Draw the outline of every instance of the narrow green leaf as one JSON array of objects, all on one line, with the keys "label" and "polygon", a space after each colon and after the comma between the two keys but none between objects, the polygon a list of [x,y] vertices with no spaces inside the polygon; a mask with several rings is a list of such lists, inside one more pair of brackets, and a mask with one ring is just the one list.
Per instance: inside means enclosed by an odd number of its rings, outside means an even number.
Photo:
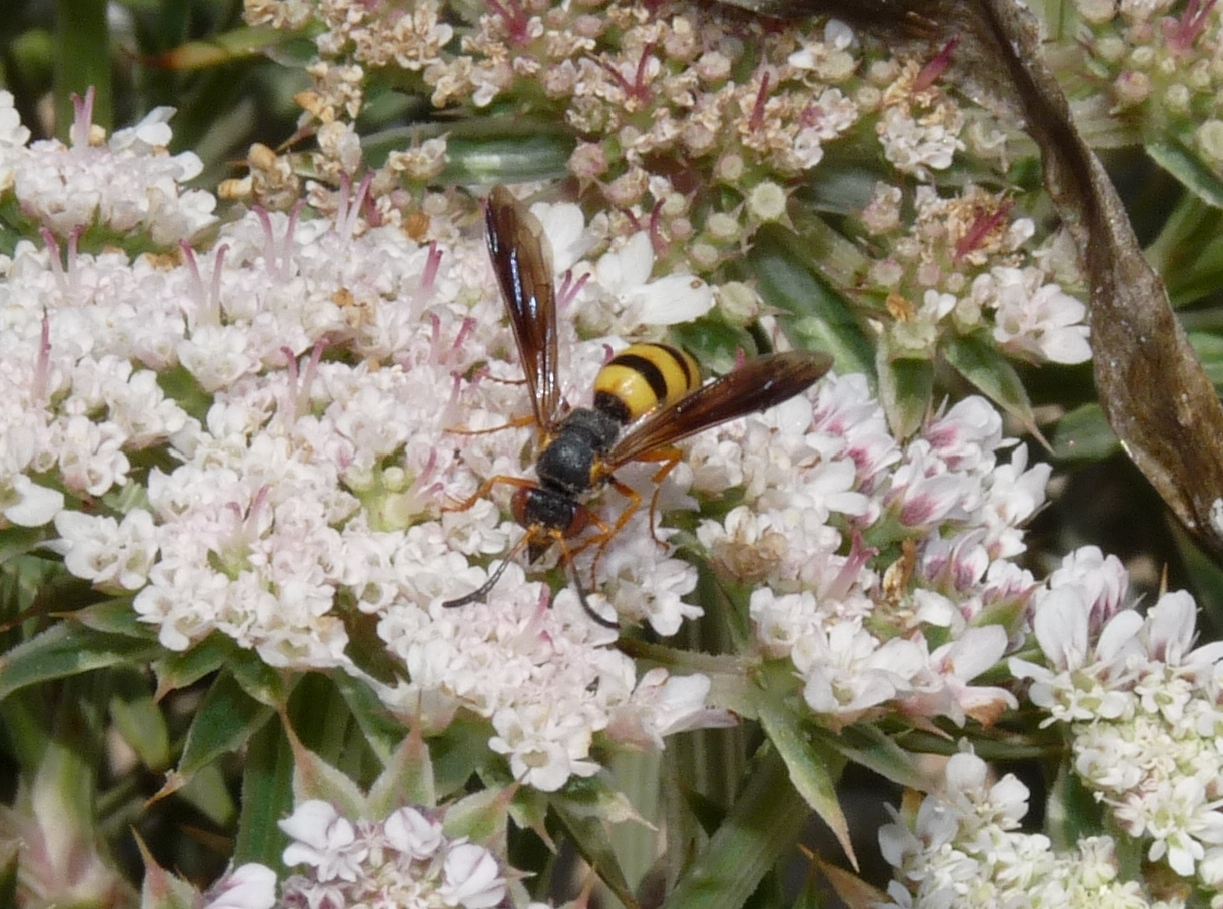
[{"label": "narrow green leaf", "polygon": [[1119,442],[1099,404],[1089,402],[1065,414],[1055,427],[1050,439],[1053,457],[1060,461],[1094,461],[1103,460],[1121,451]]},{"label": "narrow green leaf", "polygon": [[462,788],[482,764],[489,760],[488,742],[490,731],[487,724],[473,718],[461,718],[451,724],[444,733],[429,740],[433,763],[437,797],[441,800]]},{"label": "narrow green leaf", "polygon": [[149,60],[148,64],[152,67],[180,72],[218,67],[244,59],[261,55],[291,39],[285,32],[268,27],[255,26],[238,28],[228,32],[214,35],[206,40],[189,42]]},{"label": "narrow green leaf", "polygon": [[430,753],[417,727],[404,739],[392,758],[371,788],[369,794],[370,812],[376,817],[385,817],[398,808],[407,805],[434,807],[438,804]]},{"label": "narrow green leaf", "polygon": [[823,731],[815,734],[825,748],[837,752],[849,761],[869,769],[889,780],[905,787],[924,791],[928,787],[929,779],[915,763],[914,757],[902,748],[889,736],[873,725],[860,725],[847,728],[836,734]]},{"label": "narrow green leaf", "polygon": [[310,800],[321,800],[333,804],[340,813],[350,818],[370,817],[365,797],[359,786],[351,778],[304,746],[294,734],[287,734],[292,749],[294,770],[292,788],[295,805]]},{"label": "narrow green leaf", "polygon": [[170,766],[171,756],[168,731],[163,714],[150,695],[143,693],[127,700],[117,696],[111,699],[110,710],[116,729],[125,741],[131,746],[145,766],[158,772]]},{"label": "narrow green leaf", "polygon": [[238,650],[227,665],[235,680],[250,697],[269,707],[280,708],[286,705],[290,692],[290,686],[281,672],[266,664],[252,652]]},{"label": "narrow green leaf", "polygon": [[343,672],[339,672],[331,679],[346,703],[371,750],[385,766],[390,760],[407,733],[407,729],[392,716],[368,685]]},{"label": "narrow green leaf", "polygon": [[863,372],[869,375],[874,371],[873,348],[860,323],[846,301],[811,270],[814,250],[805,254],[796,249],[796,237],[780,229],[767,229],[759,232],[748,257],[760,293],[766,303],[792,316],[790,327],[792,338],[802,347],[826,351],[834,357],[837,371],[842,373]]},{"label": "narrow green leaf", "polygon": [[136,840],[144,865],[144,875],[141,894],[141,909],[192,909],[201,903],[201,897],[198,891],[189,883],[168,872],[158,864],[142,839],[137,835]]},{"label": "narrow green leaf", "polygon": [[453,838],[466,837],[480,844],[499,844],[504,842],[506,835],[510,801],[514,790],[491,787],[470,794],[447,807],[443,825],[447,835]]},{"label": "narrow green leaf", "polygon": [[293,807],[293,760],[292,749],[277,717],[271,716],[251,740],[244,767],[241,801],[242,808],[233,860],[234,867],[249,862],[258,862],[275,870],[278,877],[282,876],[284,867],[281,858],[287,837],[279,830],[278,822],[290,814]]},{"label": "narrow green leaf", "polygon": [[665,904],[665,909],[739,909],[778,860],[795,847],[810,815],[810,808],[793,786],[789,769],[775,749],[767,748],[752,763],[748,782],[726,819],[682,878]]},{"label": "narrow green leaf", "polygon": [[54,67],[57,137],[66,141],[74,118],[72,93],[83,97],[91,86],[95,91],[92,122],[110,130],[113,125],[112,66],[109,51],[111,44],[106,0],[57,0]]},{"label": "narrow green leaf", "polygon": [[1216,388],[1223,385],[1223,335],[1214,332],[1190,331],[1187,338],[1198,356],[1207,375]]},{"label": "narrow green leaf", "polygon": [[230,828],[236,820],[238,807],[230,791],[228,783],[221,767],[215,763],[201,768],[176,794],[177,798],[192,806],[219,828],[226,829]]},{"label": "narrow green leaf", "polygon": [[154,641],[156,637],[156,629],[148,623],[141,622],[132,607],[132,597],[125,596],[96,604],[64,615],[65,620],[79,624],[98,632],[122,635],[147,641]]},{"label": "narrow green leaf", "polygon": [[758,711],[761,724],[789,771],[791,783],[807,803],[828,826],[855,867],[857,863],[849,833],[848,824],[837,797],[836,780],[845,762],[840,756],[828,749],[825,743],[814,741],[807,735],[800,715],[788,704],[794,688],[790,675],[791,671],[787,664],[766,666],[763,673],[765,683],[761,686]]},{"label": "narrow green leaf", "polygon": [[120,635],[102,633],[71,622],[59,622],[0,657],[0,700],[26,686],[125,663],[137,664],[148,661],[161,651],[156,645],[143,640]]},{"label": "narrow green leaf", "polygon": [[232,657],[235,649],[234,641],[217,632],[183,653],[168,653],[153,663],[153,669],[158,685],[156,698],[160,699],[170,692],[189,686],[205,676],[217,670]]},{"label": "narrow green leaf", "polygon": [[755,352],[756,346],[751,334],[744,329],[729,325],[722,319],[707,317],[691,322],[675,326],[671,332],[676,343],[693,353],[704,368],[718,374],[729,372],[736,364],[740,351]]},{"label": "narrow green leaf", "polygon": [[27,554],[42,544],[47,538],[46,528],[25,528],[12,526],[0,530],[0,565],[4,565],[17,558]]},{"label": "narrow green leaf", "polygon": [[1180,138],[1172,137],[1165,141],[1149,142],[1145,147],[1149,156],[1188,189],[1209,205],[1218,208],[1223,207],[1223,182],[1202,161]]},{"label": "narrow green leaf", "polygon": [[274,711],[250,697],[235,680],[231,672],[225,670],[214,680],[193,718],[176,772],[179,786],[201,768],[210,764],[224,754],[234,751],[246,743],[257,730],[266,725]]},{"label": "narrow green leaf", "polygon": [[891,430],[897,438],[904,439],[916,432],[930,411],[934,385],[934,367],[932,361],[920,359],[889,359],[885,347],[882,343],[877,351],[877,372],[879,379],[879,393]]},{"label": "narrow green leaf", "polygon": [[1064,761],[1059,765],[1056,779],[1047,799],[1045,829],[1058,850],[1073,849],[1083,837],[1102,835],[1106,831],[1101,814],[1100,803]]},{"label": "narrow green leaf", "polygon": [[638,903],[629,885],[616,855],[604,822],[575,808],[564,795],[558,794],[549,801],[553,814],[582,857],[608,888],[629,909],[638,909]]},{"label": "narrow green leaf", "polygon": [[948,363],[969,382],[1002,408],[1020,420],[1029,431],[1035,431],[1035,424],[1029,399],[1021,379],[1015,369],[989,341],[986,337],[980,334],[953,337],[942,349]]}]

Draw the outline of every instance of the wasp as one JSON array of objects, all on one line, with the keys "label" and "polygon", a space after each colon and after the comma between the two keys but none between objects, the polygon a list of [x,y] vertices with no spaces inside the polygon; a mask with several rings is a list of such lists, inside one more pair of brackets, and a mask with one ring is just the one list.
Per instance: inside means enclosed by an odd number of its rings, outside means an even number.
[{"label": "wasp", "polygon": [[[499,475],[486,480],[457,510],[469,508],[499,484],[512,486],[511,514],[526,532],[482,586],[466,595],[443,603],[443,607],[459,607],[485,598],[514,557],[525,547],[530,564],[540,559],[554,544],[560,546],[584,609],[601,625],[617,627],[590,609],[572,560],[589,546],[606,547],[643,505],[643,497],[615,477],[616,471],[633,461],[660,464],[652,479],[655,489],[650,508],[651,533],[661,484],[682,459],[676,442],[715,425],[774,406],[807,389],[829,369],[833,360],[826,354],[801,351],[769,354],[749,360],[725,376],[703,385],[697,361],[685,351],[663,343],[635,343],[606,363],[595,378],[592,406],[569,408],[562,403],[559,392],[556,305],[550,250],[539,221],[504,187],[494,187],[485,208],[487,246],[511,324],[532,404],[537,436],[536,480]],[[586,499],[606,485],[614,488],[630,503],[611,526],[583,504]],[[582,542],[570,543],[593,526],[597,530]]]}]

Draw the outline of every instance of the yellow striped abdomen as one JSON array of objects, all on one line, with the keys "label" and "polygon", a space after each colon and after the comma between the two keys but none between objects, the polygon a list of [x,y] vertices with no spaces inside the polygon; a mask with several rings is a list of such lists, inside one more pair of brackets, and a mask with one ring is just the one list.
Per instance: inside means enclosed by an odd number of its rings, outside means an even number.
[{"label": "yellow striped abdomen", "polygon": [[594,407],[625,424],[630,423],[656,408],[670,404],[686,396],[701,385],[700,369],[694,358],[686,352],[667,344],[641,343],[632,345],[614,357],[601,369],[596,378]]}]

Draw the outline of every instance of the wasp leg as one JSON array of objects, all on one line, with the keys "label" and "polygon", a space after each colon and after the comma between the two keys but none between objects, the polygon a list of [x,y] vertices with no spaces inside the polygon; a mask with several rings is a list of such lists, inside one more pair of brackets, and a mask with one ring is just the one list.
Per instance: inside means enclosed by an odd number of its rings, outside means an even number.
[{"label": "wasp leg", "polygon": [[535,419],[533,415],[525,415],[520,417],[516,417],[505,423],[496,426],[480,429],[473,429],[462,427],[447,428],[443,431],[451,434],[472,435],[490,434],[508,429],[535,425]]},{"label": "wasp leg", "polygon": [[657,521],[657,508],[664,481],[682,460],[682,453],[676,446],[666,446],[644,454],[636,460],[643,462],[659,462],[663,464],[651,479],[655,486],[650,505],[650,532],[656,543],[664,549],[668,548],[666,542],[659,538],[656,531]]},{"label": "wasp leg", "polygon": [[471,496],[455,505],[444,507],[442,512],[461,512],[470,509],[478,501],[487,497],[489,493],[496,485],[501,484],[513,486],[517,488],[536,488],[537,484],[532,481],[523,478],[513,477],[506,475],[496,475],[482,483]]},{"label": "wasp leg", "polygon": [[496,584],[515,556],[528,544],[532,535],[528,531],[506,554],[498,567],[479,588],[461,597],[446,601],[441,604],[443,608],[457,608],[483,599]]},{"label": "wasp leg", "polygon": [[[558,534],[556,540],[560,546],[563,560],[569,566],[570,574],[577,596],[582,607],[591,620],[603,627],[619,630],[620,626],[618,622],[606,619],[597,613],[590,604],[580,578],[580,571],[574,562],[574,557],[583,547],[572,551],[566,544],[563,537]],[[608,525],[592,514],[590,519],[605,531]]]},{"label": "wasp leg", "polygon": [[629,500],[629,504],[620,515],[613,526],[609,528],[606,523],[591,515],[592,519],[599,527],[601,532],[589,538],[573,551],[574,556],[592,546],[598,546],[590,571],[593,585],[597,576],[597,566],[610,542],[626,527],[633,517],[640,509],[644,500],[636,491],[609,475],[606,482],[614,488],[623,496]]}]

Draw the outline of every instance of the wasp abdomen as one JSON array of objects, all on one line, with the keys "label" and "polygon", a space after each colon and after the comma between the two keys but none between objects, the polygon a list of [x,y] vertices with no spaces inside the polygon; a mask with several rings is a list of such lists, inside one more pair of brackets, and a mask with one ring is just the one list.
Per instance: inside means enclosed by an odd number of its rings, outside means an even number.
[{"label": "wasp abdomen", "polygon": [[632,345],[611,359],[599,372],[595,381],[594,408],[625,424],[632,422],[649,412],[680,400],[701,385],[700,367],[691,355],[673,346],[659,343],[642,343]]}]

